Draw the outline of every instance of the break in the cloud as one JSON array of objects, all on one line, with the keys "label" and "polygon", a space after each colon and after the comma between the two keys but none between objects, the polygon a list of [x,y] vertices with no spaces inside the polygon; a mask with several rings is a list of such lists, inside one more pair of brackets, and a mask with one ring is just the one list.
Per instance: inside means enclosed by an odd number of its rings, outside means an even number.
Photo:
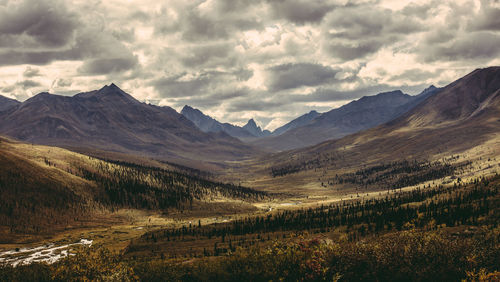
[{"label": "break in the cloud", "polygon": [[44,90],[67,95],[80,91],[87,91],[114,82],[140,100],[153,101],[179,109],[187,103],[225,122],[243,123],[251,117],[271,129],[297,116],[313,109],[325,111],[363,96],[396,89],[415,94],[431,84],[442,86],[476,68],[500,64],[500,0],[425,0],[419,1],[373,0],[199,0],[193,1],[121,0],[0,0],[0,94],[22,100]]}]

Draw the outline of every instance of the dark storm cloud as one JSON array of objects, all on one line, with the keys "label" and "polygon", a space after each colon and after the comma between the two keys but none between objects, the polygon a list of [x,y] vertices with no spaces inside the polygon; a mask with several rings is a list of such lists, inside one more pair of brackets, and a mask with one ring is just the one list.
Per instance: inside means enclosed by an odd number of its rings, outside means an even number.
[{"label": "dark storm cloud", "polygon": [[233,72],[205,71],[193,76],[186,72],[172,76],[162,77],[151,81],[150,85],[156,89],[162,98],[180,98],[199,99],[212,99],[220,102],[224,100],[230,99],[248,94],[248,90],[244,87],[233,87],[237,81],[248,79],[250,70],[242,69],[238,69]]},{"label": "dark storm cloud", "polygon": [[480,30],[485,31],[489,30],[492,31],[496,30],[496,31],[500,30],[500,0],[481,0],[481,7],[478,16],[471,20],[470,19],[469,29],[474,30]]},{"label": "dark storm cloud", "polygon": [[186,79],[183,77],[187,74],[186,73],[178,75],[171,77],[167,77],[156,79],[150,84],[160,93],[161,97],[168,97],[175,98],[195,96],[204,89],[211,83],[211,78],[209,74],[204,74],[197,77],[196,78]]},{"label": "dark storm cloud", "polygon": [[236,63],[237,58],[234,53],[234,47],[232,43],[215,43],[213,44],[199,45],[186,50],[181,59],[182,63],[187,67],[213,66],[216,65],[232,66]]},{"label": "dark storm cloud", "polygon": [[27,89],[40,86],[42,85],[38,82],[33,80],[24,80],[16,83],[16,86],[19,86],[23,88],[23,89]]},{"label": "dark storm cloud", "polygon": [[444,29],[436,29],[426,34],[424,38],[425,43],[430,45],[448,42],[449,41],[453,39],[457,36],[458,30],[452,28],[448,28]]},{"label": "dark storm cloud", "polygon": [[236,0],[232,1],[228,0],[214,1],[212,6],[209,11],[202,11],[198,3],[188,5],[176,11],[178,14],[175,18],[168,13],[167,7],[163,7],[161,12],[156,20],[155,27],[156,34],[166,34],[180,32],[184,40],[192,42],[200,42],[230,38],[234,33],[252,29],[261,29],[263,25],[257,14],[247,12],[258,3],[258,1]]},{"label": "dark storm cloud", "polygon": [[402,13],[405,15],[418,17],[425,20],[429,15],[429,14],[434,6],[435,8],[437,5],[436,1],[431,1],[433,2],[422,4],[421,4],[413,2],[410,3],[402,9]]},{"label": "dark storm cloud", "polygon": [[205,16],[200,15],[197,11],[192,11],[185,17],[184,25],[183,38],[190,41],[197,41],[211,39],[224,39],[228,38],[229,34],[229,27],[222,21],[216,19],[212,19]]},{"label": "dark storm cloud", "polygon": [[[83,31],[77,35],[74,43],[66,49],[58,49],[45,51],[8,49],[0,50],[0,65],[14,65],[21,64],[44,65],[48,64],[56,60],[80,60],[90,58],[89,66],[83,69],[91,72],[95,70],[100,74],[98,70],[104,67],[95,66],[102,62],[95,58],[104,56],[111,57],[110,62],[114,60],[120,66],[114,70],[125,70],[124,66],[132,66],[136,59],[126,47],[112,36],[108,35],[100,35],[91,31]],[[106,61],[106,58],[101,59]]]},{"label": "dark storm cloud", "polygon": [[84,63],[78,70],[80,73],[88,75],[100,75],[129,70],[133,68],[138,64],[138,60],[136,56],[132,56],[128,58],[122,57],[124,58],[106,58],[92,59],[84,62]]},{"label": "dark storm cloud", "polygon": [[325,38],[324,49],[334,57],[344,61],[348,61],[361,58],[374,53],[384,46],[393,44],[409,34],[421,31],[423,29],[422,24],[417,21],[413,17],[402,14],[396,14],[388,10],[361,5],[341,8],[337,8],[330,13],[325,20],[325,26],[323,26],[323,33]]},{"label": "dark storm cloud", "polygon": [[321,21],[324,17],[334,6],[327,1],[319,0],[268,0],[271,6],[275,15],[280,18],[284,18],[290,21],[298,24],[313,23],[317,23]]},{"label": "dark storm cloud", "polygon": [[[83,66],[79,69],[80,73],[87,75],[98,75],[127,70],[138,64],[137,58],[123,45],[122,41],[133,41],[133,29],[118,29],[108,32],[99,24],[82,22],[82,16],[68,10],[64,1],[43,1],[25,0],[23,1],[10,1],[4,6],[0,8],[0,65],[15,65],[19,64],[46,65],[57,60],[85,60]],[[36,75],[36,73],[28,71],[24,74],[27,78]],[[8,44],[1,44],[5,41],[11,42]]]},{"label": "dark storm cloud", "polygon": [[35,42],[44,46],[54,47],[63,46],[70,40],[76,27],[77,23],[74,15],[68,12],[63,2],[57,1],[47,1],[27,0],[25,1],[9,3],[5,6],[0,8],[0,34],[27,36],[32,38]]},{"label": "dark storm cloud", "polygon": [[305,86],[315,86],[330,82],[335,81],[335,75],[340,71],[330,67],[317,64],[307,63],[298,63],[296,64],[285,64],[272,67],[268,70],[270,83],[269,87],[271,91],[277,91]]},{"label": "dark storm cloud", "polygon": [[347,61],[365,57],[366,55],[374,53],[380,49],[384,45],[384,41],[375,39],[373,40],[358,40],[355,42],[336,42],[334,41],[327,45],[327,51],[333,56],[342,60]]},{"label": "dark storm cloud", "polygon": [[40,65],[44,65],[49,63],[56,59],[69,59],[70,57],[67,51],[60,52],[56,51],[28,51],[6,50],[0,50],[0,66],[10,65],[27,64]]},{"label": "dark storm cloud", "polygon": [[423,46],[420,50],[421,51],[420,56],[425,62],[440,61],[449,61],[479,59],[490,59],[500,55],[500,36],[498,33],[482,31],[480,32],[476,32],[459,35],[459,37],[452,41],[443,44]]}]

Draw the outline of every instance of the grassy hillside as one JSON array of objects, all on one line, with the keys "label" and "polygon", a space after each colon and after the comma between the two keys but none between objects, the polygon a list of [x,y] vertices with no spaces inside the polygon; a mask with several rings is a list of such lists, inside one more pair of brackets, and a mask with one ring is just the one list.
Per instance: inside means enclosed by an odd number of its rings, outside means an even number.
[{"label": "grassy hillside", "polygon": [[122,208],[160,211],[167,212],[171,209],[190,210],[192,207],[219,201],[241,203],[266,199],[271,197],[266,193],[230,184],[218,183],[185,173],[165,169],[122,162],[109,162],[82,155],[58,148],[25,144],[2,138],[0,142],[0,194],[2,201],[0,208],[0,239],[8,241],[11,234],[38,234],[66,228],[79,223],[90,220],[97,215],[102,215]]}]

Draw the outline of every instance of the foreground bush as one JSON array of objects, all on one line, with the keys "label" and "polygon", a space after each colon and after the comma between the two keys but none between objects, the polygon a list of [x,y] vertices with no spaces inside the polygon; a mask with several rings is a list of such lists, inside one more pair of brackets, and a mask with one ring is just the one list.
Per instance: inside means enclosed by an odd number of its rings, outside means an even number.
[{"label": "foreground bush", "polygon": [[241,249],[225,257],[179,264],[166,263],[162,261],[147,262],[134,265],[135,272],[145,281],[194,281],[337,281],[459,281],[463,279],[476,280],[489,280],[494,281],[498,274],[500,258],[499,229],[479,232],[472,237],[446,235],[438,232],[405,231],[352,243],[347,242],[337,243],[315,239],[289,243],[281,242],[264,249],[254,248],[246,250]]},{"label": "foreground bush", "polygon": [[402,231],[378,237],[367,238],[357,242],[336,242],[320,239],[297,239],[290,242],[281,241],[265,248],[238,249],[235,253],[220,257],[212,257],[187,261],[159,260],[128,260],[103,248],[95,247],[82,249],[74,256],[52,265],[36,264],[14,268],[10,267],[0,268],[0,281],[202,281],[439,281],[458,281],[462,280],[485,281],[497,281],[500,277],[500,228],[480,230],[473,233],[467,232],[451,235],[436,231]]}]

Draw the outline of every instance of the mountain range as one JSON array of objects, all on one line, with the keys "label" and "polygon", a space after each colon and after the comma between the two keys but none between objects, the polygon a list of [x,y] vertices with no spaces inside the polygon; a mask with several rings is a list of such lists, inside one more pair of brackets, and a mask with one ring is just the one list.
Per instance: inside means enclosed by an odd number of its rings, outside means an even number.
[{"label": "mountain range", "polygon": [[462,154],[461,159],[478,160],[483,156],[498,154],[500,146],[500,67],[491,67],[483,69],[478,69],[450,84],[431,95],[424,93],[429,96],[410,110],[396,118],[378,126],[334,140],[329,140],[314,146],[303,148],[274,155],[265,160],[261,159],[257,163],[268,162],[273,162],[276,167],[293,166],[289,160],[300,160],[300,163],[316,163],[315,168],[340,167],[345,171],[352,167],[367,166],[391,162],[403,159],[437,159],[451,156],[455,154]]},{"label": "mountain range", "polygon": [[339,138],[386,122],[406,112],[440,89],[432,85],[416,96],[404,94],[400,90],[382,93],[372,96],[367,96],[336,109],[323,113],[312,111],[301,116],[276,129],[272,133],[257,126],[252,118],[245,126],[241,127],[226,123],[222,123],[196,109],[186,105],[180,112],[205,132],[224,132],[260,148],[273,151],[281,151],[299,148],[317,144],[326,140]]},{"label": "mountain range", "polygon": [[206,133],[199,130],[193,123],[170,107],[160,107],[139,102],[114,84],[110,84],[98,90],[78,94],[71,97],[45,93],[41,93],[0,113],[0,133],[27,142],[73,148],[129,153],[150,157],[169,159],[185,159],[226,160],[246,158],[254,154],[257,150],[222,132],[214,133]]},{"label": "mountain range", "polygon": [[281,151],[299,148],[314,145],[330,139],[337,139],[347,135],[379,125],[393,119],[406,112],[439,90],[438,88],[431,86],[418,95],[412,96],[404,93],[399,90],[395,91],[382,93],[372,96],[365,96],[357,100],[340,107],[318,115],[303,125],[287,130],[283,134],[257,140],[251,143],[256,146],[277,151]]},{"label": "mountain range", "polygon": [[162,107],[141,103],[112,83],[98,90],[77,94],[72,97],[41,93],[21,103],[17,101],[0,96],[0,133],[23,141],[76,149],[83,152],[96,150],[116,152],[163,159],[193,160],[200,159],[216,161],[247,158],[260,153],[261,149],[279,151],[313,145],[329,139],[337,138],[372,127],[387,121],[405,112],[438,90],[433,85],[417,96],[411,96],[398,91],[383,93],[373,96],[367,96],[341,107],[322,114],[312,111],[293,120],[272,132],[261,129],[252,118],[242,127],[220,122],[187,105],[182,109],[181,114],[169,107]]},{"label": "mountain range", "polygon": [[[108,85],[98,90],[77,94],[72,97],[41,93],[21,103],[10,99],[1,99],[0,124],[0,133],[27,142],[64,147],[80,151],[95,150],[122,153],[167,160],[201,160],[219,162],[252,158],[262,154],[264,150],[284,151],[294,149],[277,156],[300,153],[303,157],[310,152],[317,152],[334,145],[324,144],[342,144],[350,147],[365,144],[367,140],[382,140],[388,134],[391,145],[402,132],[428,131],[437,125],[448,124],[458,118],[462,118],[458,126],[465,126],[483,116],[485,110],[491,111],[491,106],[498,98],[490,95],[496,86],[498,67],[477,70],[442,89],[431,86],[413,97],[398,90],[360,98],[343,106],[324,113],[312,111],[271,132],[260,129],[252,118],[242,127],[220,122],[187,105],[180,114],[170,107],[161,107],[139,102],[114,84]],[[482,127],[478,125],[458,133],[478,131]],[[434,141],[443,139],[437,137],[427,142],[436,145],[431,151],[441,146]],[[483,130],[473,137],[476,141],[485,136]],[[366,150],[373,150],[375,145],[371,144]],[[277,157],[272,163],[279,163],[281,158]],[[405,118],[406,126],[400,125]],[[424,135],[420,140],[428,140]],[[361,143],[356,138],[366,140]],[[401,144],[407,144],[403,138]],[[454,130],[452,126],[445,129]]]},{"label": "mountain range", "polygon": [[234,137],[239,138],[250,138],[261,137],[270,135],[270,132],[266,130],[263,131],[260,127],[258,127],[253,119],[250,119],[245,126],[242,127],[230,124],[231,123],[222,123],[207,115],[206,115],[199,110],[186,105],[181,111],[181,114],[194,123],[198,128],[204,132],[224,132]]},{"label": "mountain range", "polygon": [[250,119],[247,124],[241,127],[228,123],[222,123],[211,117],[205,114],[198,109],[193,108],[187,105],[185,105],[180,113],[190,120],[201,130],[205,132],[224,132],[234,137],[249,141],[264,137],[279,135],[289,130],[308,124],[315,118],[321,114],[316,111],[312,111],[299,117],[276,129],[272,133],[268,130],[262,130],[256,123],[254,119]]}]

